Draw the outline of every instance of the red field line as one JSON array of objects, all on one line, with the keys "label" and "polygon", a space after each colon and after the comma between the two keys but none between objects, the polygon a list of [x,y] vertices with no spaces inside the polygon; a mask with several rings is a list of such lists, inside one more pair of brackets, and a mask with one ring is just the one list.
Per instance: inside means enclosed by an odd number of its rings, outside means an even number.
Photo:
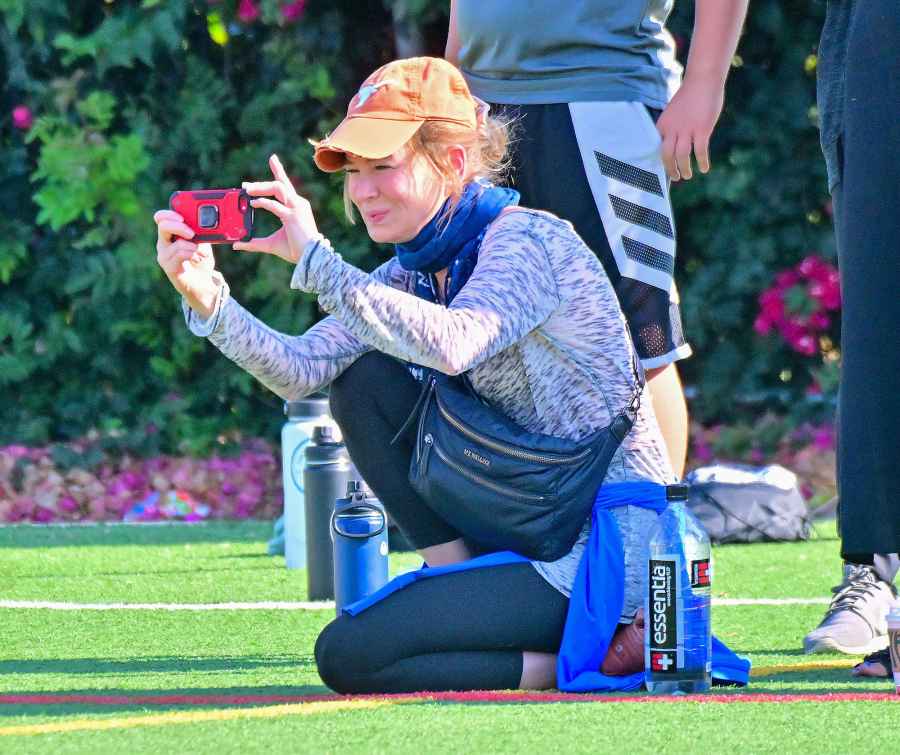
[{"label": "red field line", "polygon": [[522,703],[589,702],[674,703],[688,702],[721,703],[841,702],[862,701],[900,702],[900,695],[889,692],[788,693],[784,694],[760,693],[705,694],[694,696],[665,696],[506,692],[426,692],[410,694],[344,696],[332,694],[314,695],[229,695],[225,694],[197,695],[106,695],[58,694],[0,695],[0,705],[47,705],[70,704],[97,705],[198,705],[205,706],[228,705],[258,705],[324,702],[342,700],[385,700],[400,703],[433,702],[466,703]]}]

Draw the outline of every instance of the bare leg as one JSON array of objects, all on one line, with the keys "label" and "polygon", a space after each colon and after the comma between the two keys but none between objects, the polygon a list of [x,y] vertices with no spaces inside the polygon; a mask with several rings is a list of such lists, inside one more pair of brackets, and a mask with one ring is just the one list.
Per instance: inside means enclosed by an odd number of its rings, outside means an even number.
[{"label": "bare leg", "polygon": [[534,689],[539,690],[556,688],[557,682],[556,670],[557,664],[557,655],[555,654],[525,651],[523,655],[523,669],[519,689]]},{"label": "bare leg", "polygon": [[666,446],[673,470],[679,479],[683,477],[686,459],[688,442],[688,413],[683,389],[675,362],[664,367],[647,370],[648,384],[650,388],[653,406]]},{"label": "bare leg", "polygon": [[417,552],[430,567],[442,566],[460,562],[470,559],[472,555],[468,547],[462,537],[454,540],[420,549]]}]

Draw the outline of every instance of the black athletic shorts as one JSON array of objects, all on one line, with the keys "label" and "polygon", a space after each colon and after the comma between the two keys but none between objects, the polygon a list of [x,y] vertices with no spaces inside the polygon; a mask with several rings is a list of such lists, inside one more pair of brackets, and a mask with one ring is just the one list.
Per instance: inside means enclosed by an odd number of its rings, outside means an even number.
[{"label": "black athletic shorts", "polygon": [[692,354],[682,332],[678,294],[674,281],[675,233],[666,174],[660,156],[660,140],[651,111],[637,102],[579,102],[566,104],[528,105],[492,105],[492,111],[517,118],[510,185],[520,191],[522,206],[546,210],[570,222],[601,261],[616,290],[644,369],[660,368]]}]

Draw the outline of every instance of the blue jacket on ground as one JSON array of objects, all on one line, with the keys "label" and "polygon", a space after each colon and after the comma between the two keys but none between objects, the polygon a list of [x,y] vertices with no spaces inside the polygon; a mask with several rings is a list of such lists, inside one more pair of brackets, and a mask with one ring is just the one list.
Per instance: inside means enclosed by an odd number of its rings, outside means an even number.
[{"label": "blue jacket on ground", "polygon": [[[637,689],[643,684],[644,672],[628,676],[607,676],[598,672],[618,623],[624,600],[624,558],[621,537],[610,510],[618,506],[635,505],[662,512],[666,505],[666,487],[655,483],[625,482],[606,484],[599,489],[593,509],[591,534],[573,586],[557,667],[557,683],[560,690],[571,692],[624,691]],[[418,580],[465,570],[528,561],[520,555],[508,551],[489,554],[463,562],[441,567],[426,567],[400,575],[373,594],[344,608],[344,612],[354,616],[394,592]],[[713,636],[712,657],[713,680],[745,686],[749,682],[750,661],[737,655]]]}]

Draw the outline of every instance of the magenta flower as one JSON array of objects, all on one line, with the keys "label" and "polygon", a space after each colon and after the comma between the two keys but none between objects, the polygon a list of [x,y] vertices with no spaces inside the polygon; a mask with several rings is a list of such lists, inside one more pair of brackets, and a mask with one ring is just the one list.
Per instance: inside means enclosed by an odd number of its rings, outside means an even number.
[{"label": "magenta flower", "polygon": [[820,426],[813,431],[812,438],[812,442],[815,447],[822,451],[830,451],[835,449],[835,433],[833,428],[828,426]]},{"label": "magenta flower", "polygon": [[760,335],[766,336],[773,330],[773,324],[764,314],[760,314],[756,318],[753,325],[754,331]]},{"label": "magenta flower", "polygon": [[800,282],[800,277],[796,270],[789,270],[787,271],[783,271],[777,274],[775,278],[775,283],[778,288],[785,289],[789,288]]},{"label": "magenta flower", "polygon": [[840,308],[839,274],[835,268],[817,255],[809,255],[793,268],[777,274],[772,286],[759,295],[759,312],[754,323],[754,330],[760,335],[765,336],[775,330],[793,350],[806,356],[815,356],[818,352],[818,339],[831,325],[831,318],[827,312]]},{"label": "magenta flower", "polygon": [[711,446],[703,441],[696,441],[694,444],[694,457],[700,462],[707,463],[713,460],[714,454]]},{"label": "magenta flower", "polygon": [[54,514],[51,509],[39,506],[34,509],[31,515],[32,522],[43,523],[51,522],[54,518]]},{"label": "magenta flower", "polygon": [[14,128],[25,131],[30,130],[34,122],[34,117],[30,108],[25,105],[17,105],[12,112],[12,117]]},{"label": "magenta flower", "polygon": [[307,5],[307,0],[296,0],[282,7],[281,12],[283,19],[289,23],[294,22],[300,19],[304,13]]},{"label": "magenta flower", "polygon": [[817,351],[817,346],[815,341],[810,335],[803,335],[794,340],[791,344],[796,351],[807,356],[813,356]]},{"label": "magenta flower", "polygon": [[244,23],[251,23],[258,19],[260,15],[260,11],[259,8],[253,0],[240,0],[237,11],[237,15],[240,21]]}]

